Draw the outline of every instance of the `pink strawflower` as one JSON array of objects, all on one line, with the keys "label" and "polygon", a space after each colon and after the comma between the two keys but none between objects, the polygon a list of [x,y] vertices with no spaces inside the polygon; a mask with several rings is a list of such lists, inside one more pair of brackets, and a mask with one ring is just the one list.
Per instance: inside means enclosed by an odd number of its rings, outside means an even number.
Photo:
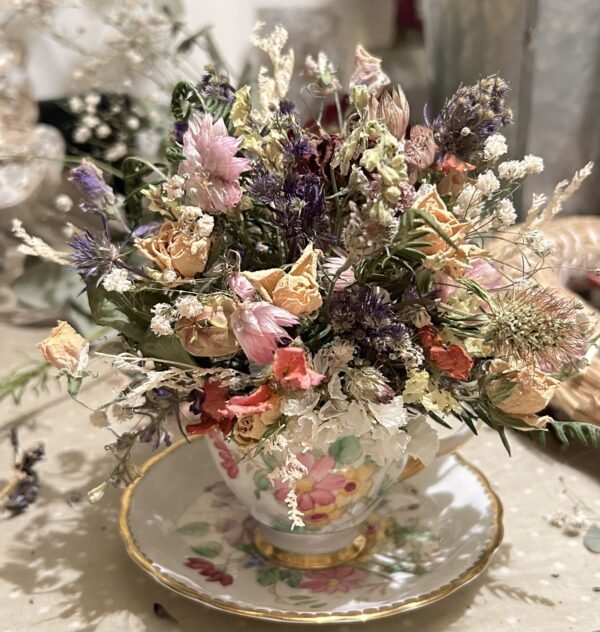
[{"label": "pink strawflower", "polygon": [[275,351],[272,368],[275,378],[283,385],[306,390],[321,383],[325,376],[309,368],[305,351],[297,347],[287,347],[283,348],[279,348]]},{"label": "pink strawflower", "polygon": [[323,593],[332,594],[338,592],[346,593],[353,589],[361,587],[363,581],[368,577],[368,573],[361,569],[351,566],[340,567],[313,571],[308,571],[304,573],[304,579],[300,585],[300,588],[307,589],[314,593]]},{"label": "pink strawflower", "polygon": [[232,290],[238,295],[240,299],[245,300],[251,299],[255,295],[255,290],[253,286],[247,278],[240,274],[233,274],[229,280],[229,284]]},{"label": "pink strawflower", "polygon": [[239,343],[249,360],[258,364],[270,364],[273,360],[273,355],[279,343],[291,339],[284,327],[290,327],[299,323],[298,318],[286,310],[275,306],[265,301],[242,303],[232,315],[230,321],[233,332]]},{"label": "pink strawflower", "polygon": [[180,164],[178,173],[185,178],[184,187],[189,203],[201,207],[204,211],[223,212],[236,206],[241,198],[241,190],[238,180],[241,173],[248,170],[249,160],[236,156],[240,140],[228,135],[227,128],[221,118],[214,124],[210,115],[203,115],[196,113],[191,118],[186,132],[183,138],[183,151],[185,158]]},{"label": "pink strawflower", "polygon": [[[296,483],[294,488],[298,501],[298,507],[302,512],[312,511],[317,507],[329,505],[335,501],[336,496],[335,492],[344,486],[347,482],[344,475],[333,471],[336,465],[335,459],[329,455],[317,457],[309,453],[301,453],[297,458],[307,468],[307,473]],[[289,492],[289,483],[277,479],[275,483],[274,497],[280,501],[284,501]]]},{"label": "pink strawflower", "polygon": [[[327,258],[324,263],[323,268],[326,274],[333,279],[340,268],[342,268],[346,263],[346,258],[342,256],[333,256]],[[342,272],[335,282],[335,290],[340,291],[355,283],[355,275],[353,266]]]},{"label": "pink strawflower", "polygon": [[[497,289],[503,285],[502,277],[495,267],[483,258],[476,258],[471,261],[470,267],[464,274],[464,278],[473,280],[480,284],[483,288],[490,290]],[[462,286],[456,281],[447,275],[443,274],[437,276],[435,286],[438,297],[445,303],[450,295]]]}]

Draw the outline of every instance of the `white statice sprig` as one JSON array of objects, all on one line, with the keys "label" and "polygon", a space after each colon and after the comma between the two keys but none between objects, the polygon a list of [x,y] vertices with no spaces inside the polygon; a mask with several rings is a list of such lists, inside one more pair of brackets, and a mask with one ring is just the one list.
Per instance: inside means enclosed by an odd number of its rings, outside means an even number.
[{"label": "white statice sprig", "polygon": [[299,461],[295,455],[288,451],[285,456],[285,460],[283,464],[274,468],[268,475],[268,479],[273,483],[277,480],[288,484],[289,490],[284,501],[288,508],[288,516],[291,522],[291,529],[304,527],[303,513],[298,506],[298,498],[295,489],[297,482],[303,478],[308,472],[307,468]]},{"label": "white statice sprig", "polygon": [[258,22],[250,38],[251,43],[267,54],[273,66],[273,77],[269,76],[267,68],[263,66],[259,69],[258,81],[261,110],[259,114],[263,121],[269,120],[271,106],[278,107],[281,100],[285,98],[289,88],[294,66],[294,51],[290,48],[285,54],[283,50],[288,39],[288,32],[280,25],[276,26],[270,34],[264,37],[259,34],[265,24]]}]

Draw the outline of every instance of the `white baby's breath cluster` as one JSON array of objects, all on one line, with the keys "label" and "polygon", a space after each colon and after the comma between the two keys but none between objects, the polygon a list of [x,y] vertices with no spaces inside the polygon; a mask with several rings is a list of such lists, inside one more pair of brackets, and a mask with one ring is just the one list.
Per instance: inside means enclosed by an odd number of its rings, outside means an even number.
[{"label": "white baby's breath cluster", "polygon": [[102,281],[102,286],[108,291],[112,291],[120,293],[126,292],[132,289],[134,286],[130,273],[126,270],[121,268],[114,268],[105,275]]},{"label": "white baby's breath cluster", "polygon": [[152,307],[153,316],[150,324],[150,328],[153,333],[158,336],[163,336],[172,335],[174,332],[171,322],[176,318],[177,311],[169,304],[165,303],[158,303]]},{"label": "white baby's breath cluster", "polygon": [[488,170],[478,176],[477,180],[475,185],[478,191],[483,195],[487,197],[492,195],[497,192],[500,187],[500,183],[495,174],[490,170]]},{"label": "white baby's breath cluster", "polygon": [[501,180],[513,181],[522,179],[529,175],[541,173],[544,168],[543,159],[533,155],[527,155],[521,160],[512,160],[503,162],[498,165],[498,174]]},{"label": "white baby's breath cluster", "polygon": [[511,200],[507,198],[499,201],[494,208],[494,214],[493,227],[499,229],[509,227],[515,224],[517,220],[517,213]]},{"label": "white baby's breath cluster", "polygon": [[506,138],[501,134],[493,134],[486,139],[484,146],[483,154],[486,161],[492,161],[496,160],[503,155],[507,153],[508,149],[507,147]]}]

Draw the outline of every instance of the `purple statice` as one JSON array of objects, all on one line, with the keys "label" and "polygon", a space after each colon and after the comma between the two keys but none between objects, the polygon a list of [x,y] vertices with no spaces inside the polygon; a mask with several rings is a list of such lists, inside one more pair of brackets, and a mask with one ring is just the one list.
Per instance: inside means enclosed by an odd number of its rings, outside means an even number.
[{"label": "purple statice", "polygon": [[282,143],[284,150],[284,166],[280,172],[275,173],[259,168],[255,168],[246,186],[250,195],[275,213],[278,226],[288,245],[288,257],[290,261],[295,260],[306,245],[318,239],[322,242],[327,239],[327,225],[325,215],[325,202],[321,178],[307,169],[307,162],[312,154],[311,143],[305,135],[292,133],[287,140]]},{"label": "purple statice", "polygon": [[367,357],[371,356],[377,360],[394,359],[395,354],[404,350],[406,346],[408,331],[407,327],[402,323],[386,298],[379,290],[367,286],[357,289],[351,289],[335,293],[330,312],[331,324],[334,332],[351,338],[361,349]]},{"label": "purple statice", "polygon": [[282,99],[279,104],[279,112],[283,115],[290,115],[295,114],[295,106],[294,102],[286,99]]},{"label": "purple statice", "polygon": [[309,158],[312,152],[312,147],[307,137],[301,136],[283,142],[282,145],[284,150],[293,161],[304,160]]},{"label": "purple statice", "polygon": [[190,403],[189,408],[190,413],[196,415],[200,415],[202,411],[202,405],[205,399],[205,394],[203,390],[199,389],[192,389],[189,394],[186,401]]},{"label": "purple statice", "polygon": [[214,66],[208,66],[198,86],[200,93],[205,97],[210,97],[227,102],[232,103],[235,98],[235,90],[229,82],[229,78],[226,73],[217,71]]},{"label": "purple statice", "polygon": [[83,233],[74,235],[68,243],[73,249],[72,259],[77,270],[84,281],[96,279],[97,285],[103,276],[110,272],[119,262],[121,251],[120,247],[112,243],[110,231],[107,220],[102,215],[103,230],[97,234],[86,228]]},{"label": "purple statice", "polygon": [[174,129],[175,139],[178,144],[182,145],[184,136],[187,131],[188,127],[188,121],[175,121],[174,125]]},{"label": "purple statice", "polygon": [[114,204],[115,198],[113,190],[104,180],[102,172],[90,161],[84,159],[78,167],[71,169],[69,179],[76,187],[79,191],[82,197],[82,202],[81,206],[84,211],[93,211],[102,210],[109,205]]},{"label": "purple statice", "polygon": [[491,75],[470,86],[461,86],[446,103],[431,125],[441,155],[452,154],[465,161],[476,162],[481,156],[485,140],[513,121],[513,115],[505,100],[509,89],[508,84],[497,75]]}]

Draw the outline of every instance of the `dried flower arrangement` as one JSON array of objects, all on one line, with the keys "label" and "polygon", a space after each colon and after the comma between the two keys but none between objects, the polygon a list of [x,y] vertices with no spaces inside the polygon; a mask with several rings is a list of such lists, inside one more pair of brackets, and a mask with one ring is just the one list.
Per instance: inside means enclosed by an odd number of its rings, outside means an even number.
[{"label": "dried flower arrangement", "polygon": [[[138,475],[129,453],[138,440],[157,447],[171,442],[170,424],[176,422],[184,436],[218,432],[248,451],[265,450],[288,455],[281,477],[302,476],[294,455],[316,445],[325,450],[342,435],[361,437],[375,463],[387,463],[407,453],[426,462],[438,451],[437,428],[454,416],[475,432],[477,419],[494,428],[509,449],[505,429],[598,442],[598,431],[589,425],[555,421],[542,412],[559,382],[580,369],[593,342],[593,325],[578,303],[564,300],[534,281],[549,248],[540,229],[590,172],[589,164],[549,200],[536,195],[525,225],[514,227],[517,215],[510,199],[526,177],[544,169],[540,157],[503,160],[508,148],[500,130],[512,121],[507,84],[496,75],[459,88],[431,122],[411,125],[409,105],[399,85],[392,90],[378,60],[359,47],[346,106],[333,64],[323,55],[307,59],[304,73],[318,98],[335,103],[339,124],[335,130],[322,125],[323,106],[311,122],[303,125],[293,102],[285,100],[295,61],[284,29],[278,26],[268,37],[255,32],[252,40],[269,58],[273,69],[260,68],[256,89],[232,86],[226,73],[210,70],[198,84],[178,83],[171,99],[175,122],[160,164],[131,159],[125,200],[121,203],[94,163],[85,160],[70,173],[81,194],[83,210],[101,217],[103,229],[73,235],[70,253],[57,253],[17,228],[26,250],[77,268],[85,284],[94,321],[118,331],[125,349],[111,360],[133,377],[127,388],[93,414],[93,423],[110,428],[117,438],[109,447],[118,464],[91,496],[97,500],[108,484],[128,484]],[[89,344],[64,322],[40,345],[44,358],[68,376],[73,395],[85,376]],[[493,242],[518,244],[528,265],[516,268],[494,254]]]}]

